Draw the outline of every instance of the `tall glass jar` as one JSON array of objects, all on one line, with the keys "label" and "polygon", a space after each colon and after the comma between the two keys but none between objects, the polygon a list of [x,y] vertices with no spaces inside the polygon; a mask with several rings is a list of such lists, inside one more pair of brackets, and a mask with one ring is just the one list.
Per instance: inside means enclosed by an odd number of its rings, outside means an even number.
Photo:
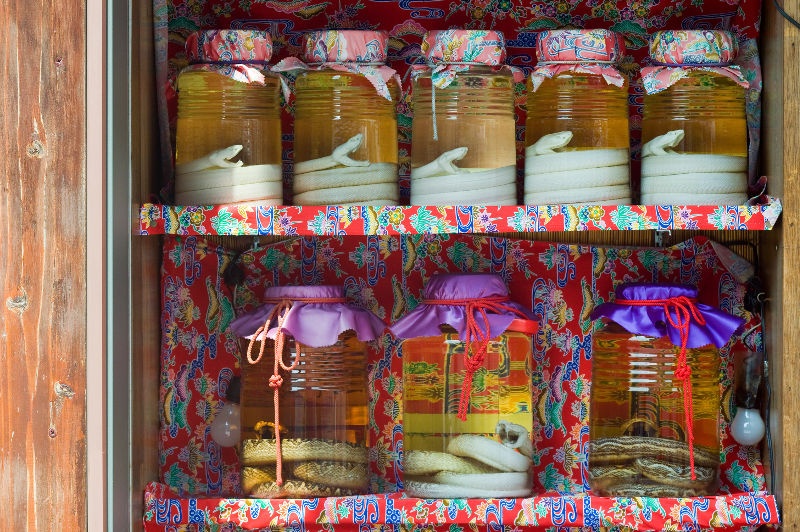
[{"label": "tall glass jar", "polygon": [[191,34],[186,41],[186,50],[190,65],[181,71],[177,79],[178,105],[176,139],[175,200],[176,204],[195,205],[235,203],[256,203],[266,205],[283,204],[283,188],[281,164],[281,126],[280,81],[277,75],[270,73],[267,65],[272,53],[272,42],[269,33],[256,30],[207,30]]},{"label": "tall glass jar", "polygon": [[303,41],[303,62],[294,59],[282,62],[282,68],[300,70],[295,82],[293,203],[297,205],[352,204],[388,205],[398,203],[397,168],[398,164],[396,103],[400,94],[400,81],[395,71],[385,65],[388,47],[388,33],[380,31],[325,30],[306,34]]},{"label": "tall glass jar", "polygon": [[642,130],[642,159],[641,204],[684,204],[741,205],[747,200],[747,129],[745,95],[748,84],[738,67],[731,64],[739,47],[735,39],[729,32],[704,30],[674,30],[654,33],[650,46],[650,56],[655,65],[642,68],[642,79],[645,91]]},{"label": "tall glass jar", "polygon": [[412,69],[413,110],[412,134],[411,205],[467,205],[480,204],[517,205],[514,97],[514,81],[511,69],[503,64],[506,55],[505,42],[501,32],[480,30],[445,30],[427,32],[422,43],[422,51],[429,66]]},{"label": "tall glass jar", "polygon": [[382,335],[384,323],[371,313],[346,304],[341,286],[291,286],[267,288],[265,305],[233,321],[232,330],[241,337],[242,359],[241,421],[242,445],[240,456],[243,493],[248,496],[269,498],[342,496],[369,493],[367,430],[368,420],[366,375],[368,342]]},{"label": "tall glass jar", "polygon": [[623,40],[610,30],[550,30],[539,33],[536,47],[538,62],[529,80],[527,105],[524,200],[526,204],[631,204],[629,139],[628,81],[614,65],[624,53]]},{"label": "tall glass jar", "polygon": [[719,421],[720,417],[719,352],[744,321],[714,307],[697,303],[697,290],[682,285],[630,284],[619,287],[615,302],[598,305],[592,317],[601,321],[592,338],[592,383],[590,403],[589,484],[594,493],[604,496],[684,497],[714,495],[718,489],[720,460]]},{"label": "tall glass jar", "polygon": [[530,469],[534,450],[532,434],[532,339],[538,327],[522,306],[511,301],[501,277],[489,274],[449,274],[434,276],[425,287],[421,304],[391,327],[393,334],[402,339],[403,379],[403,451],[404,487],[407,494],[421,498],[487,497],[524,497],[532,492]]}]

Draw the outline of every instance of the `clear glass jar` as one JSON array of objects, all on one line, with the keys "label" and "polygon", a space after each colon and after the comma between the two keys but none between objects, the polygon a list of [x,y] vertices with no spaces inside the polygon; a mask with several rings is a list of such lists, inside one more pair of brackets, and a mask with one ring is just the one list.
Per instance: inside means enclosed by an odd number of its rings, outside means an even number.
[{"label": "clear glass jar", "polygon": [[432,205],[477,204],[517,205],[514,97],[514,81],[510,69],[504,66],[505,44],[502,34],[495,31],[447,30],[427,32],[421,49],[429,64],[438,65],[435,70],[429,67],[412,72],[412,88],[414,107],[412,138],[411,203]]},{"label": "clear glass jar", "polygon": [[[619,290],[616,302],[599,305],[592,316],[600,318],[599,328],[592,335],[592,384],[590,401],[589,486],[596,495],[607,496],[685,497],[714,495],[719,487],[720,450],[720,398],[719,373],[721,360],[717,344],[726,342],[743,321],[712,307],[695,304],[696,291],[682,286],[658,285],[626,285]],[[687,322],[689,340],[686,345],[674,338],[681,334],[671,323]],[[698,315],[705,320],[701,326],[696,319]]]},{"label": "clear glass jar", "polygon": [[[243,444],[241,456],[243,493],[249,496],[271,498],[290,496],[316,497],[361,494],[368,492],[367,409],[367,346],[352,333],[343,333],[333,346],[314,348],[298,344],[289,338],[286,347],[290,357],[299,357],[297,366],[290,371],[280,370],[283,381],[278,398],[284,485],[276,486],[277,456],[275,434],[275,405],[274,390],[268,384],[273,373],[270,355],[274,355],[274,341],[267,340],[268,359],[259,364],[242,364],[241,423]],[[250,342],[240,341],[245,353]]]},{"label": "clear glass jar", "polygon": [[[328,30],[306,34],[304,42],[304,58],[313,68],[300,71],[295,82],[294,152],[294,205],[348,204],[398,204],[397,174],[398,163],[396,103],[400,95],[400,86],[391,69],[384,65],[388,44],[388,36],[384,31]],[[378,92],[375,83],[385,88],[385,95]],[[388,72],[388,81],[382,78]]]},{"label": "clear glass jar", "polygon": [[608,204],[631,203],[628,94],[629,82],[613,65],[624,52],[622,41],[615,33],[607,30],[554,30],[540,33],[537,43],[538,64],[528,82],[526,133],[525,204],[570,203],[601,203]]},{"label": "clear glass jar", "polygon": [[650,50],[652,59],[660,66],[642,68],[645,90],[642,129],[642,161],[641,204],[679,203],[704,204],[743,204],[747,198],[747,130],[745,96],[747,83],[736,67],[729,66],[737,50],[736,40],[727,32],[682,30],[657,32],[653,37]]},{"label": "clear glass jar", "polygon": [[[438,326],[442,320],[459,321],[459,314],[480,316],[481,300],[494,288],[481,278],[468,275],[452,275],[446,282],[438,284],[437,276],[427,285],[423,304],[392,326],[393,333],[404,339],[400,347],[403,363],[403,481],[405,494],[422,498],[462,498],[523,497],[531,494],[533,487],[530,468],[534,451],[533,435],[532,338],[538,328],[535,321],[494,314],[490,327],[478,316],[478,327],[487,332],[485,341],[463,335],[464,323]],[[451,292],[451,288],[475,294],[475,307],[441,308],[446,303],[426,303],[434,293]],[[485,307],[487,314],[498,310]]]},{"label": "clear glass jar", "polygon": [[178,102],[176,141],[175,203],[190,205],[236,203],[282,204],[283,196],[281,141],[280,79],[265,68],[272,51],[271,37],[267,32],[252,30],[209,30],[192,34],[187,40],[186,47],[191,65],[180,72],[177,80]]},{"label": "clear glass jar", "polygon": [[[357,495],[369,493],[368,446],[367,343],[380,335],[386,325],[371,313],[345,304],[341,287],[327,286],[299,287],[269,287],[265,305],[233,322],[231,328],[239,337],[242,356],[241,421],[242,444],[240,456],[243,495],[267,498],[291,498]],[[270,331],[265,339],[264,329]]]}]

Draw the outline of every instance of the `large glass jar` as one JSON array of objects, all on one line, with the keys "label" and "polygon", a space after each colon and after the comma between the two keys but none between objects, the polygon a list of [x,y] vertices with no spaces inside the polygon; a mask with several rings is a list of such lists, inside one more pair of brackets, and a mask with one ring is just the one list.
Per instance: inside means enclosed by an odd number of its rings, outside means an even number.
[{"label": "large glass jar", "polygon": [[698,303],[696,289],[678,285],[642,285],[630,284],[619,287],[615,302],[598,305],[592,316],[601,321],[592,338],[592,383],[590,403],[589,484],[595,494],[606,496],[684,497],[714,495],[719,485],[720,452],[719,425],[720,416],[719,351],[743,321],[714,307]]},{"label": "large glass jar", "polygon": [[478,204],[517,205],[514,99],[514,81],[510,67],[502,65],[506,54],[504,36],[498,31],[470,30],[428,31],[421,45],[428,65],[412,70],[413,109],[412,136],[411,205],[471,205]]},{"label": "large glass jar", "polygon": [[532,339],[538,327],[522,306],[509,300],[506,288],[500,276],[486,274],[450,274],[434,276],[425,287],[421,304],[391,327],[392,332],[403,341],[401,347],[403,363],[403,450],[404,490],[409,495],[424,498],[487,497],[524,497],[532,492],[530,469],[534,452],[532,431]]},{"label": "large glass jar", "polygon": [[398,203],[397,169],[398,165],[396,104],[400,94],[400,81],[394,70],[385,65],[388,46],[388,33],[380,31],[327,30],[305,34],[303,44],[303,62],[285,63],[287,68],[300,68],[295,84],[293,203],[297,205],[352,204],[388,205]]},{"label": "large glass jar", "polygon": [[747,130],[745,92],[748,85],[737,66],[731,65],[738,48],[735,38],[727,32],[706,30],[659,31],[653,36],[650,47],[650,57],[657,66],[643,67],[642,78],[645,91],[642,130],[642,153],[641,204],[687,204],[741,205],[747,200]]},{"label": "large glass jar", "polygon": [[529,204],[631,204],[629,138],[628,81],[614,65],[624,52],[623,40],[610,30],[551,30],[539,33],[536,47],[538,62],[529,80],[527,105],[524,203]]},{"label": "large glass jar", "polygon": [[186,51],[190,65],[181,71],[177,79],[178,105],[176,138],[175,203],[187,205],[223,204],[229,203],[275,205],[283,203],[283,183],[282,179],[280,82],[278,76],[269,72],[267,65],[272,53],[272,43],[269,33],[256,30],[207,30],[191,34],[186,41]]},{"label": "large glass jar", "polygon": [[300,286],[267,288],[265,305],[233,322],[232,329],[241,338],[242,358],[241,422],[242,442],[240,457],[243,494],[248,496],[270,498],[343,496],[369,493],[367,431],[368,420],[366,375],[368,342],[379,337],[384,328],[383,322],[369,312],[346,304],[339,286]]}]

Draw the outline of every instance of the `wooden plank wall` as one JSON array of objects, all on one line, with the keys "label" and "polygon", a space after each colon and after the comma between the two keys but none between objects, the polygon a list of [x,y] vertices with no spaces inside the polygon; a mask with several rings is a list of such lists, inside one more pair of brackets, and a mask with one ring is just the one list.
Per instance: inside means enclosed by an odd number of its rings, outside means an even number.
[{"label": "wooden plank wall", "polygon": [[86,505],[86,320],[85,61],[85,10],[83,0],[28,2],[24,0],[0,1],[0,219],[0,428],[0,487],[3,499],[0,521],[1,530],[85,530],[87,526]]}]

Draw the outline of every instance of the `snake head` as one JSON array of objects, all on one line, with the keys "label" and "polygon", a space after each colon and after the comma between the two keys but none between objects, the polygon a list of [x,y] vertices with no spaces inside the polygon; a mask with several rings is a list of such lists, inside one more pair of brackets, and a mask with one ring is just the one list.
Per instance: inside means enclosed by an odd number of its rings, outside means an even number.
[{"label": "snake head", "polygon": [[563,131],[544,135],[533,144],[530,147],[534,155],[541,155],[551,153],[555,153],[556,149],[562,148],[569,144],[573,136],[572,131]]},{"label": "snake head", "polygon": [[213,165],[221,168],[236,167],[240,167],[244,164],[242,160],[234,162],[229,160],[239,154],[244,147],[241,145],[232,145],[213,152],[209,154],[209,158]]},{"label": "snake head", "polygon": [[500,420],[497,424],[495,430],[501,441],[505,445],[512,448],[518,448],[523,446],[528,439],[528,431],[523,426],[503,420]]}]

